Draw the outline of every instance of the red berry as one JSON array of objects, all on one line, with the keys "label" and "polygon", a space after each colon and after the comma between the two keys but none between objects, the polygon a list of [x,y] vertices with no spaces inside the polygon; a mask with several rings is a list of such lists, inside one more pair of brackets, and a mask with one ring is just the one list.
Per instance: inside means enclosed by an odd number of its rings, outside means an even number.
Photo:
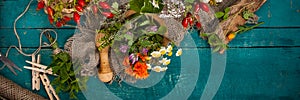
[{"label": "red berry", "polygon": [[71,18],[67,16],[64,16],[63,19],[63,21],[67,22],[71,20]]},{"label": "red berry", "polygon": [[187,17],[188,22],[192,27],[193,23],[193,18],[191,17]]},{"label": "red berry", "polygon": [[108,18],[113,18],[114,16],[115,15],[110,12],[102,12],[102,16],[103,15]]},{"label": "red berry", "polygon": [[83,7],[86,6],[86,2],[83,0],[78,0],[78,4]]},{"label": "red berry", "polygon": [[75,7],[77,11],[82,12],[83,10],[82,6],[78,5],[75,6]]},{"label": "red berry", "polygon": [[56,27],[59,27],[57,28],[62,27],[63,23],[61,21],[57,21],[59,22],[56,22]]},{"label": "red berry", "polygon": [[53,25],[54,19],[51,17],[53,16],[48,15],[48,19],[51,25],[52,23]]},{"label": "red berry", "polygon": [[196,26],[199,30],[202,26],[200,22],[196,22]]},{"label": "red berry", "polygon": [[93,5],[92,8],[92,9],[95,15],[96,14],[98,13],[98,9],[97,5]]},{"label": "red berry", "polygon": [[200,4],[201,9],[206,12],[208,13],[209,12],[209,8],[207,4],[202,2]]},{"label": "red berry", "polygon": [[99,2],[100,7],[104,9],[110,9],[110,5],[108,3],[104,2]]},{"label": "red berry", "polygon": [[37,5],[37,6],[36,10],[40,10],[40,9],[44,8],[45,4],[43,0],[40,0]]},{"label": "red berry", "polygon": [[80,15],[76,12],[74,12],[73,17],[74,20],[78,25],[80,21]]},{"label": "red berry", "polygon": [[200,8],[200,4],[199,3],[195,3],[194,6],[194,13],[197,14],[199,12]]},{"label": "red berry", "polygon": [[46,8],[48,15],[52,17],[54,14],[54,13],[53,9],[49,6]]},{"label": "red berry", "polygon": [[186,29],[188,26],[188,18],[184,18],[182,21],[182,26]]}]

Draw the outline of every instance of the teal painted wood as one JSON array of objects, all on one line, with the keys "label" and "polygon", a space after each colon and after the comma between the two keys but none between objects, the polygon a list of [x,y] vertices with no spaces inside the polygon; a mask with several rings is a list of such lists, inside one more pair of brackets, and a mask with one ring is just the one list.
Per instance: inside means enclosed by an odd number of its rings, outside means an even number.
[{"label": "teal painted wood", "polygon": [[[245,33],[237,35],[237,36],[234,40],[229,43],[229,47],[263,47],[282,46],[300,46],[300,29],[298,28],[291,28],[285,29],[287,28],[275,29],[264,29],[258,28],[260,29],[255,29]],[[39,45],[39,36],[42,29],[18,29],[19,35],[21,39],[23,48],[24,47],[37,48]],[[13,29],[1,29],[0,32],[0,47],[8,47],[12,45],[18,45],[17,40],[14,34],[13,33]],[[209,47],[209,46],[206,41],[200,38],[199,37],[198,33],[194,31],[190,32],[192,33],[187,33],[187,35],[191,35],[194,41],[188,41],[184,40],[181,44],[181,47],[191,47],[190,43],[192,42],[196,44],[196,47]],[[57,32],[59,36],[58,37],[58,42],[60,47],[63,47],[63,45],[69,37],[73,35],[75,31],[73,30],[75,29],[55,29]],[[48,42],[44,37],[43,41],[44,41]]]},{"label": "teal painted wood", "polygon": [[264,21],[265,23],[265,24],[261,26],[266,27],[300,27],[299,23],[300,9],[300,1],[298,0],[267,0],[266,4],[257,12],[255,13],[260,17],[260,21]]},{"label": "teal painted wood", "polygon": [[[233,48],[227,51],[227,62],[226,71],[220,88],[215,97],[216,100],[241,99],[295,99],[293,100],[300,99],[300,79],[299,81],[300,73],[300,47],[296,47],[292,48]],[[180,66],[176,66],[179,62],[173,62],[163,79],[159,83],[152,87],[143,89],[136,88],[123,83],[120,85],[116,82],[107,86],[114,95],[124,99],[130,99],[134,98],[139,99],[146,99],[151,100],[163,97],[171,91],[178,82],[180,69]],[[199,49],[184,49],[184,52],[198,51],[201,63],[199,77],[195,88],[192,94],[189,98],[193,100],[195,99],[199,99],[205,86],[209,75],[211,62],[210,48],[201,48]],[[14,76],[8,69],[0,70],[0,74],[12,80],[23,87],[29,89],[31,88],[30,71],[23,69],[23,72],[18,72],[19,76]],[[86,97],[91,98],[97,97],[97,91],[101,91],[103,88],[95,87],[97,83],[101,84],[96,77],[91,77],[89,82],[88,91]],[[13,49],[9,57],[11,59],[19,66],[28,65],[23,61],[31,59],[29,57],[25,57],[19,54]],[[41,51],[42,57],[42,64],[49,64],[51,51],[50,49],[44,49]],[[67,94],[66,93],[59,95],[64,99],[68,99]],[[46,96],[45,92],[42,90],[36,93]],[[24,49],[27,51],[33,51],[33,49]],[[79,98],[84,99],[81,93]],[[2,52],[6,50],[1,48]],[[180,86],[184,89],[186,86]],[[185,78],[184,76],[179,78]]]},{"label": "teal painted wood", "polygon": [[[39,46],[40,36],[41,32],[45,29],[17,29],[17,31],[22,43],[22,47],[25,47],[36,48]],[[0,47],[8,47],[12,45],[18,45],[18,42],[13,30],[14,29],[0,29]],[[59,40],[57,40],[60,47],[63,47],[68,38],[72,36],[74,34],[75,30],[73,29],[55,29],[55,32],[56,30],[58,36],[57,39]],[[43,36],[43,42],[49,43],[50,42],[46,39],[44,35]],[[55,36],[55,35],[52,31],[51,34],[54,38]]]},{"label": "teal painted wood", "polygon": [[[228,46],[232,47],[227,50],[227,60],[226,71],[221,85],[214,99],[219,100],[236,100],[247,99],[264,100],[268,99],[283,100],[299,100],[300,98],[300,49],[299,45],[300,41],[300,12],[300,0],[269,0],[257,13],[260,18],[265,24],[253,30],[243,34],[238,35]],[[174,65],[178,64],[179,60],[172,60],[172,66],[170,66],[165,77],[154,87],[142,89],[132,87],[124,83],[120,85],[116,83],[110,85],[106,85],[114,95],[124,99],[150,99],[148,100],[158,99],[168,94],[178,82],[180,67]],[[30,53],[38,46],[39,33],[45,28],[53,28],[47,20],[47,16],[43,11],[35,12],[36,1],[34,1],[26,15],[19,20],[17,25],[25,52]],[[5,1],[0,1],[0,49],[3,54],[10,45],[18,45],[12,29],[13,22],[18,15],[22,12],[29,0],[7,0]],[[198,37],[197,33],[191,33],[197,47],[190,47],[189,41],[183,40],[182,46],[186,52],[199,51],[201,65],[199,65],[200,69],[199,77],[197,83],[189,99],[194,100],[199,99],[203,92],[209,76],[211,61],[211,53],[206,42]],[[31,75],[30,71],[24,69],[15,76],[6,68],[0,71],[0,74],[12,80],[23,87],[30,90],[31,86]],[[8,57],[20,67],[28,64],[24,61],[32,58],[22,56],[13,49]],[[59,35],[58,41],[61,48],[68,37],[74,33],[75,29],[56,29]],[[102,90],[95,84],[90,84],[88,90],[87,99],[96,99],[98,92]],[[42,64],[48,65],[51,60],[51,50],[46,48],[41,51],[42,57]],[[33,91],[45,97],[48,97],[42,87],[41,91]],[[62,100],[69,100],[67,93],[60,94]],[[91,77],[90,83],[99,82],[97,77]],[[79,93],[79,99],[85,99],[84,95]],[[14,11],[10,11],[13,7]],[[182,85],[182,88],[187,87]]]},{"label": "teal painted wood", "polygon": [[[266,3],[257,13],[260,18],[260,21],[264,21],[266,23],[263,27],[300,27],[300,20],[296,20],[300,18],[300,5],[299,7],[300,1],[298,0],[268,0]],[[4,6],[0,6],[0,16],[1,14],[0,21],[0,28],[11,28],[13,27],[13,23],[15,19],[25,8],[25,7],[29,1],[30,0],[7,0],[5,1],[1,1],[3,5]],[[48,28],[52,27],[49,23],[47,18],[47,14],[46,16],[42,10],[38,12],[35,10],[37,3],[35,0],[30,7],[29,11],[19,20],[17,27],[20,28]],[[11,11],[12,7],[13,7],[14,11]]]}]

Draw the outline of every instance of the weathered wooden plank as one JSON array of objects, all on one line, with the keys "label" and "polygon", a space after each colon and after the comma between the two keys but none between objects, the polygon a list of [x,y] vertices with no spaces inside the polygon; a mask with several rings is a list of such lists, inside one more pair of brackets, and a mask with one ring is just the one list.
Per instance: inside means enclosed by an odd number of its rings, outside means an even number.
[{"label": "weathered wooden plank", "polygon": [[[299,21],[300,13],[299,15],[300,9],[300,1],[298,0],[268,0],[266,3],[257,13],[260,18],[260,21],[264,21],[265,23],[262,27],[300,27],[300,19]],[[3,6],[0,6],[0,16],[1,14],[0,21],[0,28],[11,28],[13,27],[13,23],[15,19],[25,8],[25,7],[29,1],[30,0],[15,0],[11,1],[2,1]],[[38,11],[38,12],[35,10],[37,3],[35,0],[30,7],[30,8],[26,14],[21,18],[17,24],[18,29],[19,28],[45,28],[54,27],[49,24],[47,17],[47,15],[45,15],[43,11]],[[10,9],[14,9],[13,11]]]},{"label": "weathered wooden plank", "polygon": [[[222,99],[220,100],[229,99],[299,99],[300,94],[300,79],[299,81],[300,73],[300,47],[295,47],[291,48],[233,48],[227,51],[227,60],[226,71],[221,85],[214,99]],[[106,93],[112,93],[120,98],[129,99],[129,98],[142,99],[146,99],[146,97],[150,99],[158,99],[167,95],[174,87],[178,82],[178,78],[186,78],[184,77],[178,77],[180,74],[180,66],[174,66],[181,60],[173,60],[165,76],[159,83],[152,87],[148,88],[138,88],[122,83],[120,87],[116,82],[111,85],[106,85],[110,91]],[[189,98],[192,99],[199,99],[207,82],[209,75],[211,63],[210,48],[190,49],[184,48],[184,54],[189,54],[187,53],[197,51],[200,59],[200,71],[197,84],[192,94]],[[30,83],[30,72],[24,68],[22,72],[18,72],[19,76],[14,76],[8,69],[0,70],[0,74],[4,75],[18,84],[26,88],[31,88]],[[101,83],[99,82],[96,77],[92,77],[89,84],[86,97],[96,99],[99,92],[105,90],[100,87],[94,87]],[[18,66],[29,65],[24,62],[25,59],[29,60],[29,57],[25,57],[19,54],[14,49],[9,56]],[[48,55],[52,54],[49,49],[44,49],[41,51],[42,57],[42,64],[49,64],[51,59]],[[63,99],[68,99],[67,94],[61,94]],[[36,93],[46,96],[44,90]],[[190,84],[188,84],[181,86],[183,89]],[[7,49],[1,48],[2,52],[3,52]],[[27,51],[32,51],[32,49],[24,49]],[[83,98],[82,93],[78,97]],[[108,94],[101,94],[103,95],[112,96]],[[188,92],[193,90],[184,90]],[[186,62],[190,60],[182,60]]]},{"label": "weathered wooden plank", "polygon": [[[250,31],[246,32],[242,34],[238,34],[235,39],[233,39],[229,44],[228,43],[229,47],[259,47],[278,46],[300,46],[300,39],[299,41],[300,36],[299,33],[300,33],[300,29],[298,28],[287,28],[289,29],[281,28],[274,28],[276,29],[270,28],[257,28]],[[181,47],[209,47],[206,41],[207,40],[199,39],[199,35],[194,30],[187,34],[192,36],[187,36],[185,38],[181,43]],[[193,40],[190,39],[190,37],[192,37]],[[196,43],[195,44],[195,45],[192,44]]]},{"label": "weathered wooden plank", "polygon": [[[18,34],[20,38],[22,45],[22,47],[37,47],[39,46],[40,36],[41,32],[45,29],[17,29]],[[0,29],[0,47],[8,47],[12,45],[18,45],[18,41],[14,33],[13,29]],[[59,40],[57,40],[60,47],[63,47],[68,38],[72,36],[73,35],[75,30],[73,29],[55,29],[55,32],[56,30],[58,36],[57,39]],[[43,42],[49,43],[49,42],[45,37],[43,34]],[[51,33],[53,37],[55,36],[51,31]]]},{"label": "weathered wooden plank", "polygon": [[[232,41],[229,44],[230,47],[258,47],[265,46],[263,47],[274,46],[300,46],[300,29],[296,28],[284,29],[273,29],[269,28],[271,29],[255,29],[251,31],[241,34],[237,35],[237,37]],[[20,36],[23,47],[38,47],[39,43],[39,36],[42,29],[18,29],[17,32],[18,30]],[[209,47],[206,41],[200,38],[196,32],[190,32],[192,33],[187,33],[191,35],[190,37],[186,36],[186,39],[182,40],[181,47]],[[18,45],[16,37],[14,36],[13,29],[0,29],[0,47],[8,47],[11,45]],[[57,31],[58,35],[58,42],[60,47],[63,47],[64,44],[68,38],[74,34],[74,29],[54,29]],[[195,43],[195,45],[191,45],[191,43]],[[47,41],[45,38],[42,40]],[[189,40],[193,39],[193,41]]]},{"label": "weathered wooden plank", "polygon": [[265,23],[265,24],[261,26],[266,27],[300,27],[299,21],[300,22],[299,18],[300,14],[300,1],[298,0],[267,0],[267,1],[264,6],[260,7],[262,8],[257,12],[255,13],[260,17],[260,21],[264,21]]}]

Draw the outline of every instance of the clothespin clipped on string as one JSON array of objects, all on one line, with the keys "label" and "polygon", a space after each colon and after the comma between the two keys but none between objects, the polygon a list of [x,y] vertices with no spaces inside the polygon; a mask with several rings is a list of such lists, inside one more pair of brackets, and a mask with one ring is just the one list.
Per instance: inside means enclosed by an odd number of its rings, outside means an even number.
[{"label": "clothespin clipped on string", "polygon": [[[47,69],[47,66],[39,64],[40,62],[40,57],[39,55],[37,59],[37,63],[28,61],[25,61],[26,63],[33,64],[31,65],[35,67],[24,66],[25,69],[28,69],[39,73],[37,74],[32,74],[35,75],[39,75],[37,76],[33,76],[33,78],[39,77],[40,78],[50,100],[60,100],[54,89],[50,83],[50,81],[47,75],[45,74],[49,74],[54,75],[51,68]],[[37,81],[37,79],[32,79],[33,81],[31,82]],[[33,83],[36,85],[38,84]],[[34,58],[33,61],[35,60]],[[36,87],[35,88],[36,90]]]}]

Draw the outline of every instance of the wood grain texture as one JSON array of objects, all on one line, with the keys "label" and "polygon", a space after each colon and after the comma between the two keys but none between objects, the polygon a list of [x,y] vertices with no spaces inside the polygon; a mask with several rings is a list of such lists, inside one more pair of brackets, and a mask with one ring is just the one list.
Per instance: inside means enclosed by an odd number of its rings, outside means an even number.
[{"label": "wood grain texture", "polygon": [[[299,7],[300,1],[298,0],[268,0],[265,5],[263,5],[259,11],[257,13],[260,18],[260,21],[264,21],[266,23],[262,26],[265,27],[300,27],[300,20],[296,20],[300,17],[299,9],[300,11],[300,5]],[[0,6],[0,28],[11,28],[13,27],[13,23],[15,19],[24,10],[27,5],[29,1],[30,0],[13,0],[11,1],[2,1],[3,6]],[[47,17],[47,16],[42,10],[37,12],[35,9],[38,2],[34,1],[30,7],[30,8],[26,14],[20,19],[17,25],[18,28],[48,28],[53,27],[53,26],[49,24]],[[12,12],[11,9],[15,9]]]},{"label": "wood grain texture", "polygon": [[[238,35],[229,45],[230,48],[227,51],[227,60],[226,71],[221,85],[214,99],[219,100],[267,100],[271,99],[278,100],[300,100],[300,45],[300,0],[268,0],[264,6],[256,13],[265,24],[248,32]],[[35,10],[37,3],[35,0],[30,7],[29,11],[17,23],[17,30],[21,38],[23,49],[26,53],[30,53],[38,47],[39,35],[43,29],[52,28],[58,32],[58,42],[61,49],[68,38],[74,34],[75,29],[66,27],[60,29],[56,29],[48,22],[47,17],[42,10],[38,12]],[[127,99],[137,99],[154,100],[166,96],[174,87],[178,82],[181,69],[180,64],[181,59],[174,59],[171,64],[163,79],[154,86],[147,88],[137,88],[124,83],[120,85],[116,82],[110,85],[105,86],[110,90],[106,93],[112,93],[120,98]],[[24,9],[29,0],[2,0],[0,3],[0,49],[1,53],[5,53],[7,49],[11,45],[17,45],[17,40],[13,33],[13,23],[15,19]],[[192,36],[193,41],[184,40],[181,44],[185,52],[199,52],[200,72],[196,85],[192,93],[189,97],[189,100],[199,99],[201,97],[209,76],[211,63],[211,51],[206,41],[199,38],[196,32],[188,33]],[[17,72],[18,76],[13,75],[7,68],[0,70],[0,74],[10,79],[25,88],[31,89],[31,72],[22,67],[30,65],[24,62],[32,57],[25,57],[20,54],[13,48],[9,54],[9,58],[20,67],[24,70],[21,72]],[[86,99],[82,93],[78,94],[79,100],[90,99],[97,99],[97,93],[104,89],[96,86],[100,83],[97,77],[90,77]],[[49,65],[51,61],[51,49],[47,48],[43,48],[40,53],[42,57],[41,63],[45,65]],[[47,97],[45,90],[42,87],[40,91],[32,91],[46,97]],[[60,93],[61,100],[69,99],[68,93]],[[106,97],[98,97],[104,99],[110,95],[102,94]],[[191,42],[197,45],[192,48]],[[181,86],[183,89],[190,84],[186,84],[186,86]],[[4,65],[0,61],[0,66]],[[43,41],[47,41],[44,37]],[[52,79],[55,77],[49,77]]]},{"label": "wood grain texture", "polygon": [[[255,29],[242,34],[237,35],[237,37],[229,43],[229,47],[235,48],[238,47],[274,47],[289,46],[291,47],[296,46],[300,46],[300,29],[298,28],[287,28],[289,29],[283,28],[277,29],[269,28],[268,29],[262,28],[258,28],[260,29]],[[21,39],[23,47],[36,48],[39,46],[39,38],[40,32],[44,29],[19,29],[17,30]],[[0,47],[8,47],[11,45],[18,45],[17,40],[14,34],[13,33],[13,29],[1,29],[0,32]],[[194,31],[190,31],[192,32],[187,34],[191,36],[194,41],[187,41],[186,39],[182,41],[181,46],[182,47],[191,47],[190,42],[194,42],[196,46],[194,47],[199,47],[204,48],[209,46],[206,41],[207,40],[200,39],[198,33]],[[58,35],[58,42],[60,47],[63,47],[63,45],[69,37],[73,35],[75,31],[74,29],[54,29],[57,31]],[[43,36],[43,41],[48,42],[44,37]]]},{"label": "wood grain texture", "polygon": [[[300,73],[300,47],[295,48],[233,48],[227,51],[227,61],[226,72],[220,88],[214,99],[222,99],[220,100],[229,99],[276,99],[285,98],[299,99],[300,94],[300,79],[299,81]],[[159,83],[152,87],[143,89],[133,87],[124,83],[120,85],[117,82],[107,86],[112,93],[120,98],[127,99],[135,98],[138,99],[158,99],[168,94],[174,87],[178,81],[180,69],[181,68],[178,62],[173,62],[170,66],[163,79]],[[199,54],[201,65],[198,81],[196,86],[192,94],[189,98],[194,100],[195,99],[200,98],[207,80],[210,71],[211,57],[209,48],[191,49],[186,48],[183,52],[190,52],[197,51]],[[23,87],[30,89],[30,71],[23,69],[23,72],[18,72],[19,76],[14,76],[8,69],[0,70],[0,74],[12,80]],[[86,97],[90,98],[98,95],[94,94],[103,89],[93,86],[97,86],[97,84],[101,84],[96,77],[91,77]],[[22,56],[13,49],[9,57],[11,59],[19,66],[28,65],[23,61],[28,60],[31,58]],[[51,50],[49,49],[45,49],[41,51],[42,57],[42,64],[49,64],[50,58]],[[59,95],[64,99],[68,99],[66,93]],[[36,93],[46,96],[45,92],[42,90]],[[84,100],[82,93],[78,96]],[[27,51],[34,51],[31,49],[24,49]],[[0,50],[4,51],[7,49],[2,49]],[[183,90],[186,86],[182,86]]]}]

